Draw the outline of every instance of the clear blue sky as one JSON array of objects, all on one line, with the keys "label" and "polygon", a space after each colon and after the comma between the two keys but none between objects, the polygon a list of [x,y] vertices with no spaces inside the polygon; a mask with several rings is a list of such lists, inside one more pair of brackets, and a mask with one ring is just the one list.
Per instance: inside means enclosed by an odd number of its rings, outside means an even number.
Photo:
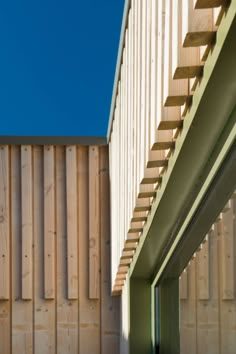
[{"label": "clear blue sky", "polygon": [[118,48],[119,39],[124,5],[124,0],[8,0],[0,2],[0,116],[1,122],[0,135],[20,135],[87,136],[106,136]]}]

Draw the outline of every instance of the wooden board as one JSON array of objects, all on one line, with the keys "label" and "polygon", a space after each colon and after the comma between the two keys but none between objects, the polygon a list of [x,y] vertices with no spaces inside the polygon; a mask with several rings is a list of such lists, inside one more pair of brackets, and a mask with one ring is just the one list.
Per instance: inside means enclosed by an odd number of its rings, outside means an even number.
[{"label": "wooden board", "polygon": [[10,248],[11,244],[10,237],[10,206],[9,201],[10,196],[9,165],[9,159],[10,155],[8,146],[1,146],[0,149],[0,354],[11,354],[11,319],[10,290],[10,283],[11,279],[10,268],[10,256],[11,252]]},{"label": "wooden board", "polygon": [[182,16],[182,42],[184,47],[189,47],[207,45],[212,43],[215,37],[215,31],[213,17],[213,9],[202,9],[198,10],[194,9],[193,4],[194,0],[182,0],[183,9]]},{"label": "wooden board", "polygon": [[55,232],[56,234],[55,225],[55,181],[54,150],[54,146],[45,146],[44,149],[44,214],[44,295],[46,299],[53,299],[55,296]]},{"label": "wooden board", "polygon": [[89,149],[89,295],[90,299],[100,299],[100,246],[99,242],[100,236],[100,225],[99,202],[99,151],[98,147],[90,146]]},{"label": "wooden board", "polygon": [[[19,354],[19,347],[22,354],[29,354],[33,353],[33,307],[31,301],[22,301],[22,284],[23,286],[22,277],[22,246],[20,241],[22,234],[22,220],[23,204],[30,202],[27,194],[22,193],[22,181],[23,175],[28,175],[24,168],[24,173],[22,173],[22,162],[25,162],[21,155],[22,147],[13,146],[11,149],[11,221],[12,243],[12,305],[11,309],[12,343],[11,349],[13,354]],[[28,179],[27,181],[30,187],[32,181]],[[24,197],[26,198],[24,203]]]},{"label": "wooden board", "polygon": [[78,226],[77,217],[77,155],[76,146],[67,146],[66,149],[66,187],[67,203],[66,201],[67,209],[67,253],[68,291],[68,299],[78,299],[78,262],[77,258],[78,252],[78,244],[77,240],[78,236],[77,224]]},{"label": "wooden board", "polygon": [[21,189],[22,211],[22,299],[27,300],[32,299],[32,256],[33,234],[32,204],[32,150],[31,146],[25,146],[27,145],[21,147]]},{"label": "wooden board", "polygon": [[9,146],[1,146],[0,149],[0,270],[0,300],[8,300],[10,296],[10,224],[9,201]]},{"label": "wooden board", "polygon": [[[55,243],[55,220],[45,220],[45,211],[48,210],[49,216],[53,216],[55,212],[55,203],[51,200],[50,193],[54,194],[55,180],[50,167],[54,168],[53,151],[53,146],[48,151],[48,147],[36,146],[33,149],[33,200],[33,214],[34,224],[33,228],[34,234],[34,272],[33,276],[34,282],[34,300],[33,315],[34,321],[33,325],[34,337],[33,343],[34,347],[33,352],[36,354],[44,353],[45,354],[56,353],[56,329],[55,314],[56,312],[55,301],[44,301],[47,299],[55,299],[55,272],[52,273],[53,268],[55,271],[55,263],[48,262],[45,258],[45,240],[47,245],[50,246],[50,234],[48,240],[45,237],[45,226],[53,226],[54,233],[52,237]],[[44,281],[47,274],[47,270],[52,283],[51,288],[49,283]],[[54,244],[51,249],[54,252],[52,257],[55,261],[55,249]],[[46,292],[45,285],[48,286],[47,290],[54,289],[52,298],[52,292]],[[48,201],[48,205],[45,204],[45,197]]]},{"label": "wooden board", "polygon": [[108,157],[108,152],[107,147],[101,147],[100,150],[100,200],[101,222],[100,226],[101,242],[101,258],[103,261],[101,264],[101,354],[113,353],[116,354],[120,353],[119,346],[119,325],[120,321],[119,304],[119,298],[111,298],[110,279],[110,239],[109,232],[110,228],[109,213],[109,180]]},{"label": "wooden board", "polygon": [[89,241],[89,196],[89,164],[88,147],[79,147],[78,156],[78,178],[79,198],[78,205],[79,221],[83,219],[83,222],[79,222],[79,248],[80,252],[79,263],[79,284],[80,282],[79,291],[79,331],[80,335],[79,346],[79,352],[85,354],[89,354],[93,353],[96,354],[100,353],[101,340],[100,339],[100,300],[90,300],[89,287],[90,280],[88,274],[85,270],[88,269],[89,263],[88,259]]},{"label": "wooden board", "polygon": [[66,177],[66,152],[64,146],[57,146],[56,149],[56,218],[57,240],[57,292],[56,315],[57,339],[57,354],[72,354],[78,352],[79,343],[78,330],[78,325],[79,309],[77,300],[68,300],[68,282],[67,261],[68,257],[67,248],[67,207],[66,203],[67,199]]},{"label": "wooden board", "polygon": [[172,77],[175,79],[181,79],[192,78],[196,76],[199,76],[202,72],[203,65],[200,59],[200,50],[198,47],[184,48],[182,44],[182,0],[172,1],[172,62]]},{"label": "wooden board", "polygon": [[172,0],[166,0],[165,9],[165,31],[164,54],[164,71],[163,94],[163,102],[164,106],[180,106],[184,104],[187,98],[189,93],[188,88],[188,79],[177,80],[173,80],[172,73],[172,54],[173,56],[172,49],[172,28],[173,22],[172,24],[173,19],[172,10]]}]

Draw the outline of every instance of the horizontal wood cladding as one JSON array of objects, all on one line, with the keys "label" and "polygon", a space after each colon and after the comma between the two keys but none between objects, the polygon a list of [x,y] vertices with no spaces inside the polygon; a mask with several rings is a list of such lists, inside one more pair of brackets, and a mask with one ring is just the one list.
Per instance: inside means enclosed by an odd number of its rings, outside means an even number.
[{"label": "horizontal wood cladding", "polygon": [[0,146],[0,354],[29,353],[49,353],[60,354],[79,353],[98,354],[119,353],[119,298],[111,298],[110,267],[109,166],[107,146],[38,146],[34,145],[14,146]]},{"label": "horizontal wood cladding", "polygon": [[133,259],[124,260],[123,255],[127,250],[126,246],[131,236],[135,237],[136,247],[161,184],[169,165],[169,160],[176,146],[176,141],[180,135],[185,117],[191,110],[192,98],[196,89],[200,86],[206,60],[209,54],[214,48],[217,30],[223,15],[231,10],[226,8],[230,3],[221,1],[175,0],[131,0],[127,9],[120,53],[120,59],[113,97],[109,128],[110,171],[111,183],[112,242],[114,246],[112,258],[112,284],[114,293],[122,292],[122,284],[119,278],[119,266],[130,263]]},{"label": "horizontal wood cladding", "polygon": [[184,272],[182,274],[180,280],[180,332],[181,354],[194,353],[204,353],[208,352],[233,354],[235,352],[236,334],[236,230],[235,215],[236,211],[236,199],[231,199],[229,203],[210,230],[204,242],[193,256]]}]

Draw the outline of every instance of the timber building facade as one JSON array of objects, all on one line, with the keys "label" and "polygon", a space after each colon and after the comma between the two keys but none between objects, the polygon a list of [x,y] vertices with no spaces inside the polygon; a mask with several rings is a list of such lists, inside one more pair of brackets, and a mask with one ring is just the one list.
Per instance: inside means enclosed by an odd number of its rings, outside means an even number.
[{"label": "timber building facade", "polygon": [[0,354],[119,354],[235,354],[236,348],[236,87],[236,0],[126,0],[116,69],[107,138],[27,138],[17,141],[10,137],[2,137],[0,151]]}]

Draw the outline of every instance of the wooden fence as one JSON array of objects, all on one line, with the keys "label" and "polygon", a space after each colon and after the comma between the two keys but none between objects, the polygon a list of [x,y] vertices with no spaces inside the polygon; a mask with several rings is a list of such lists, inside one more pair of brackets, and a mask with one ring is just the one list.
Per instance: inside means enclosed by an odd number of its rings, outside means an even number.
[{"label": "wooden fence", "polygon": [[224,1],[210,1],[192,0],[132,0],[127,2],[128,9],[124,24],[123,38],[121,38],[120,59],[117,70],[117,79],[114,89],[109,135],[112,206],[112,242],[116,245],[112,257],[112,283],[114,293],[121,291],[129,265],[132,259],[164,173],[168,166],[168,160],[175,147],[175,142],[183,123],[184,118],[191,107],[191,100],[195,90],[200,83],[205,62],[214,43],[218,26],[226,9]]},{"label": "wooden fence", "polygon": [[236,347],[236,218],[236,201],[232,199],[227,205],[224,211],[209,232],[205,241],[193,257],[188,266],[181,276],[180,283],[180,326],[181,354],[200,354],[204,353],[225,354],[234,354]]},{"label": "wooden fence", "polygon": [[109,191],[108,152],[107,146],[31,146],[0,146],[0,354],[50,354],[67,354],[71,353],[92,354],[102,354],[119,353],[119,299],[110,297],[110,270]]}]

